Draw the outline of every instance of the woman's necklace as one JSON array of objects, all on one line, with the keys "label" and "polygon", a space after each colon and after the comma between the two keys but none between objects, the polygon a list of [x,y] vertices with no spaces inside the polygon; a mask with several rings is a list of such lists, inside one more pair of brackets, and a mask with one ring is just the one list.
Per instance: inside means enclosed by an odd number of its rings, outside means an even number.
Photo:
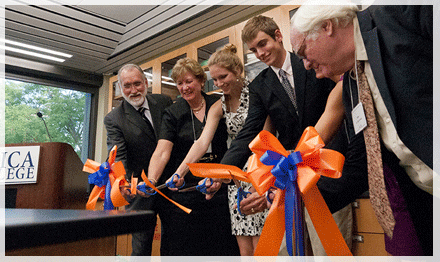
[{"label": "woman's necklace", "polygon": [[241,87],[240,92],[240,93],[237,97],[238,99],[233,100],[231,95],[226,96],[226,95],[224,96],[226,104],[227,104],[227,112],[233,112],[234,110],[237,112],[239,111],[237,111],[240,106],[242,101],[241,100],[243,87]]},{"label": "woman's necklace", "polygon": [[203,99],[200,106],[199,107],[194,109],[192,107],[192,111],[196,114],[198,114],[199,111],[203,108],[204,104],[204,101],[206,100]]}]

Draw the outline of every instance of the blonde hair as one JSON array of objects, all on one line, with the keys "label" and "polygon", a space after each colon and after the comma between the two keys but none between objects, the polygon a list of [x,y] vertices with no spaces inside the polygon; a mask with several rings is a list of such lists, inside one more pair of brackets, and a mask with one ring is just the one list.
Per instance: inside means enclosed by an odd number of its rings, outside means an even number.
[{"label": "blonde hair", "polygon": [[190,73],[191,73],[199,80],[203,87],[207,79],[207,77],[202,67],[198,62],[193,59],[189,58],[182,58],[177,61],[172,70],[171,78],[172,78],[174,82],[176,82],[178,78],[189,72]]},{"label": "blonde hair", "polygon": [[208,67],[215,65],[221,66],[222,67],[232,72],[238,76],[240,76],[244,69],[243,63],[237,55],[237,49],[235,45],[231,44],[226,44],[221,50],[217,51],[213,54],[211,56],[208,61]]},{"label": "blonde hair", "polygon": [[265,33],[271,37],[275,40],[275,31],[280,29],[273,19],[265,16],[260,15],[254,17],[247,21],[242,31],[242,39],[244,43],[247,43],[255,39],[259,31],[261,31]]}]

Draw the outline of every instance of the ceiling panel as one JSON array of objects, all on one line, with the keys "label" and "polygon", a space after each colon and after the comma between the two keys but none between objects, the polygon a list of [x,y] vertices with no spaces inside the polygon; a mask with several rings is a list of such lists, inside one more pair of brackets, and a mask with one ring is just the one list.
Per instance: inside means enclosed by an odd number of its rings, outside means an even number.
[{"label": "ceiling panel", "polygon": [[73,38],[63,35],[43,30],[30,27],[26,25],[20,24],[15,22],[5,21],[5,33],[6,39],[13,36],[21,38],[23,40],[20,42],[27,42],[35,44],[37,46],[52,48],[58,51],[63,52],[63,51],[67,52],[69,49],[75,52],[80,53],[84,50],[88,50],[103,54],[100,57],[106,58],[113,50],[112,48],[103,46],[89,41],[85,41]]},{"label": "ceiling panel", "polygon": [[[26,26],[32,29],[39,29],[62,36],[69,36],[69,37],[87,42],[97,43],[103,46],[111,48],[115,48],[123,34],[122,32],[116,32],[105,27],[105,23],[100,23],[90,24],[72,17],[52,13],[48,10],[32,6],[7,6],[5,9],[5,21],[12,21]],[[64,6],[64,11],[72,10]]]},{"label": "ceiling panel", "polygon": [[[51,70],[55,72],[69,72],[64,69],[74,70],[95,76],[112,73],[118,70],[120,66],[129,62],[142,63],[158,55],[196,40],[213,32],[247,19],[254,14],[268,9],[268,6],[197,5],[159,5],[162,1],[158,1],[158,5],[38,5],[5,5],[5,35],[7,40],[12,40],[47,48],[74,55],[62,63],[28,57],[8,51],[5,56],[18,59],[9,59],[5,61],[15,61],[14,68],[15,72],[22,61],[30,60],[25,70],[29,71],[32,65],[39,65],[35,70],[42,70],[59,67],[64,70]],[[6,62],[6,74],[9,66]],[[48,67],[40,66],[47,63]]]},{"label": "ceiling panel", "polygon": [[[113,31],[123,35],[127,23],[116,20],[91,11],[86,8],[78,7],[80,6],[60,5],[45,5],[43,6],[36,6],[38,7],[63,16],[75,19],[84,23],[104,28],[107,30]],[[124,6],[118,8],[122,14],[124,11]],[[107,10],[106,6],[101,6],[102,11]],[[143,9],[139,7],[139,11],[142,11]]]},{"label": "ceiling panel", "polygon": [[[157,5],[82,5],[78,6],[73,7],[78,9],[90,12],[90,14],[98,15],[112,20],[117,21],[125,25],[131,23],[139,17],[149,12],[153,9],[157,7]],[[157,1],[157,4],[160,4],[159,1]]]},{"label": "ceiling panel", "polygon": [[[121,40],[118,46],[112,55],[113,56],[141,42],[145,41],[178,25],[190,19],[194,16],[199,14],[212,7],[208,6],[190,6],[180,5],[178,6],[171,7],[156,16],[152,18],[146,15],[141,18],[145,19],[143,23],[138,25],[135,29],[131,30],[124,35]],[[165,20],[164,17],[169,17]]]},{"label": "ceiling panel", "polygon": [[261,6],[228,6],[220,6],[213,12],[197,17],[174,29],[166,32],[143,43],[131,49],[127,52],[122,53],[115,57],[112,57],[104,67],[99,71],[110,72],[115,72],[124,64],[129,62],[138,63],[145,61],[174,48],[180,47],[191,41],[194,41],[212,32],[213,28],[221,29],[237,22],[245,20],[256,13],[260,12],[265,7]]}]

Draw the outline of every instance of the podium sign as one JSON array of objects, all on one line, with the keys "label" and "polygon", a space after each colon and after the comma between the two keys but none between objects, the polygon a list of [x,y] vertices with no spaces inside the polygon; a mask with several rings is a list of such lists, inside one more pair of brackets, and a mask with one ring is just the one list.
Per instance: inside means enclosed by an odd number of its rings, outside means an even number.
[{"label": "podium sign", "polygon": [[7,185],[18,184],[29,184],[37,182],[38,168],[40,153],[40,146],[21,146],[17,147],[13,146],[14,147],[5,147],[1,152],[0,161],[0,182]]}]

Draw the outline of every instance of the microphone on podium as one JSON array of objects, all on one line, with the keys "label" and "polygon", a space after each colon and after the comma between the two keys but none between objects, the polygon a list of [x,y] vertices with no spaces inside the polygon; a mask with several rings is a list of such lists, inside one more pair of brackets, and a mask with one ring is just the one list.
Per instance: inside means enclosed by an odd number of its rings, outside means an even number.
[{"label": "microphone on podium", "polygon": [[37,116],[42,119],[43,122],[45,126],[47,135],[48,135],[50,142],[52,142],[52,139],[49,133],[45,120],[43,118],[43,114],[39,111],[38,113],[37,111]]}]

